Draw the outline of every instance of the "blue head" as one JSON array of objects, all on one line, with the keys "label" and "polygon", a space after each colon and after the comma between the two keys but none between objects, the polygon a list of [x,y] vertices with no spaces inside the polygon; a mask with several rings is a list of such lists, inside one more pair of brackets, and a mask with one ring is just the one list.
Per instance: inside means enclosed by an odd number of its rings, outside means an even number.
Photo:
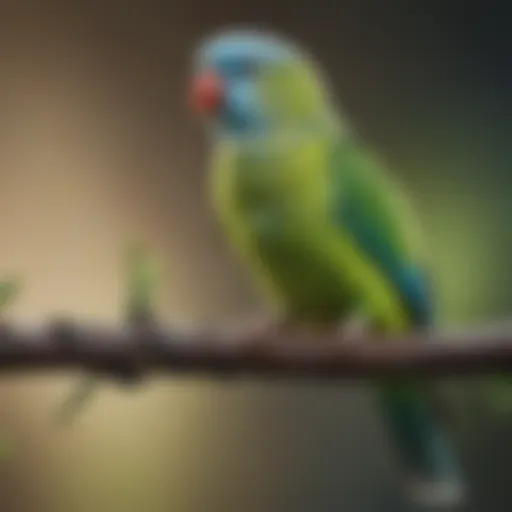
[{"label": "blue head", "polygon": [[[228,31],[207,40],[198,48],[194,63],[194,75],[192,98],[194,105],[201,115],[206,118],[216,131],[224,135],[237,136],[256,136],[268,132],[276,112],[268,108],[268,96],[262,92],[262,77],[269,77],[276,71],[294,68],[298,69],[305,68],[304,64],[309,61],[301,51],[289,42],[277,37],[254,31]],[[291,95],[281,94],[282,98]]]}]

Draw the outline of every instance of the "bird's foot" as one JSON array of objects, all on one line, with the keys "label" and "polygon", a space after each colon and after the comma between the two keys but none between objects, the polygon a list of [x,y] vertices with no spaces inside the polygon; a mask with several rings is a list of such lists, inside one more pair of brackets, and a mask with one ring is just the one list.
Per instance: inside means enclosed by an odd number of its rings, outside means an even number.
[{"label": "bird's foot", "polygon": [[415,504],[422,507],[443,508],[450,508],[461,505],[464,501],[465,497],[465,491],[463,487],[459,482],[450,480],[434,480],[415,476],[417,477],[408,478],[406,482],[406,492],[410,500]]},{"label": "bird's foot", "polygon": [[276,339],[286,333],[288,334],[297,330],[297,325],[288,317],[283,316],[279,317],[259,319],[244,327],[244,337],[255,341],[263,339]]},{"label": "bird's foot", "polygon": [[290,316],[284,316],[261,319],[235,327],[234,336],[238,339],[243,338],[249,344],[253,343],[255,347],[263,347],[270,343],[277,342],[280,337],[282,341],[292,340],[294,344],[301,342],[307,343],[316,338],[320,334],[324,334],[328,339],[333,334],[341,337],[343,343],[351,344],[360,341],[370,330],[369,322],[365,316],[357,315],[338,325],[326,323],[301,321]]},{"label": "bird's foot", "polygon": [[350,344],[360,342],[367,333],[371,330],[370,322],[367,316],[362,313],[358,313],[349,317],[339,325],[336,333],[341,337],[343,343]]}]

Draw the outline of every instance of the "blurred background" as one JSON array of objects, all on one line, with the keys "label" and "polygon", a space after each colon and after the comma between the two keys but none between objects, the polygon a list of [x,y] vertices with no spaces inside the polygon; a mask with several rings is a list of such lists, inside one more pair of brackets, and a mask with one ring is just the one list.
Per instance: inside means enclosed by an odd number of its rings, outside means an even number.
[{"label": "blurred background", "polygon": [[[512,134],[510,39],[507,12],[490,11],[500,3],[487,7],[423,1],[390,3],[373,0],[319,0],[302,4],[276,0],[248,3],[237,0],[137,1],[2,2],[0,4],[0,269],[23,274],[27,289],[12,314],[23,322],[66,311],[84,319],[119,320],[122,291],[120,268],[123,247],[134,238],[144,239],[167,266],[160,311],[175,321],[226,322],[262,309],[243,271],[232,258],[211,215],[205,193],[203,138],[184,106],[188,58],[198,38],[232,23],[268,27],[296,38],[312,50],[331,75],[342,104],[362,137],[380,153],[410,190],[425,226],[439,288],[443,324],[474,324],[506,317],[512,311],[512,232],[509,228],[512,152],[509,146]],[[0,381],[0,427],[17,440],[17,455],[0,466],[0,510],[7,512],[359,512],[408,511],[401,499],[392,454],[365,387],[243,381],[232,386],[203,380],[157,379],[136,393],[124,393],[108,386],[86,414],[72,428],[59,430],[51,425],[49,414],[77,379],[75,375],[21,376]],[[512,506],[512,425],[479,417],[458,432],[458,442],[474,492],[468,512],[507,512]]]}]

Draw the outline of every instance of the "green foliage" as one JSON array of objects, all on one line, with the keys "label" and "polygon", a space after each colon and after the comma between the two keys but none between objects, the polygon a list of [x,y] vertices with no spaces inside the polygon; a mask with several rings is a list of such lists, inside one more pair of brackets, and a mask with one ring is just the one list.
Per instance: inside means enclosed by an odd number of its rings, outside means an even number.
[{"label": "green foliage", "polygon": [[161,280],[160,269],[154,260],[150,258],[147,249],[142,245],[137,243],[131,245],[126,252],[126,271],[127,297],[124,314],[128,321],[132,321],[152,315],[155,309],[155,293]]},{"label": "green foliage", "polygon": [[[156,303],[155,295],[160,279],[159,268],[150,256],[146,247],[138,242],[129,246],[125,254],[125,269],[124,278],[126,289],[126,296],[124,306],[124,316],[127,322],[131,323],[150,319],[153,315]],[[97,375],[86,375],[73,391],[61,404],[55,416],[56,422],[61,425],[66,425],[76,418],[79,412],[83,412],[85,407],[90,404],[101,382]]]},{"label": "green foliage", "polygon": [[[0,281],[0,315],[3,315],[18,297],[21,289],[21,281],[17,278],[11,278]],[[11,436],[0,435],[0,460],[4,461],[11,459],[15,451],[15,445]]]},{"label": "green foliage", "polygon": [[468,427],[473,424],[474,420],[478,421],[482,419],[492,422],[510,421],[512,417],[512,377],[505,375],[498,376],[490,375],[489,376],[473,377],[466,379],[447,382],[440,384],[439,390],[449,408],[449,417],[463,428]]},{"label": "green foliage", "polygon": [[8,307],[18,298],[21,288],[21,281],[16,278],[11,278],[0,281],[0,313],[3,313],[7,307]]},{"label": "green foliage", "polygon": [[488,415],[492,418],[497,419],[510,417],[512,413],[512,377],[504,375],[489,377],[474,385],[474,389],[475,399],[478,406],[482,413]]}]

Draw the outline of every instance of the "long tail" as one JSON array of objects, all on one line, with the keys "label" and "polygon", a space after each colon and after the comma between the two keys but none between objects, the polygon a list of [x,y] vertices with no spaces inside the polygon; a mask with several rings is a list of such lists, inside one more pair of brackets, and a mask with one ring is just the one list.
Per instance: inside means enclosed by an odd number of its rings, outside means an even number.
[{"label": "long tail", "polygon": [[[432,385],[415,381],[395,382],[389,380],[381,383],[378,396],[383,414],[387,421],[390,433],[403,468],[406,490],[414,503],[422,507],[444,509],[460,505],[465,499],[464,483],[458,463],[458,457],[453,450],[454,446],[449,437],[446,413],[440,409],[440,399]],[[433,296],[433,288],[430,278],[425,272],[412,268],[401,271],[395,278],[395,284],[401,296],[409,317],[410,328],[428,330],[435,324],[435,310]],[[396,330],[390,326],[374,325],[375,330]]]},{"label": "long tail", "polygon": [[423,506],[432,506],[441,508],[450,507],[461,503],[465,496],[463,481],[455,453],[442,417],[436,409],[431,390],[419,384],[387,383],[379,391],[379,401],[388,424],[390,434],[393,440],[404,471],[406,489],[412,501]]}]

